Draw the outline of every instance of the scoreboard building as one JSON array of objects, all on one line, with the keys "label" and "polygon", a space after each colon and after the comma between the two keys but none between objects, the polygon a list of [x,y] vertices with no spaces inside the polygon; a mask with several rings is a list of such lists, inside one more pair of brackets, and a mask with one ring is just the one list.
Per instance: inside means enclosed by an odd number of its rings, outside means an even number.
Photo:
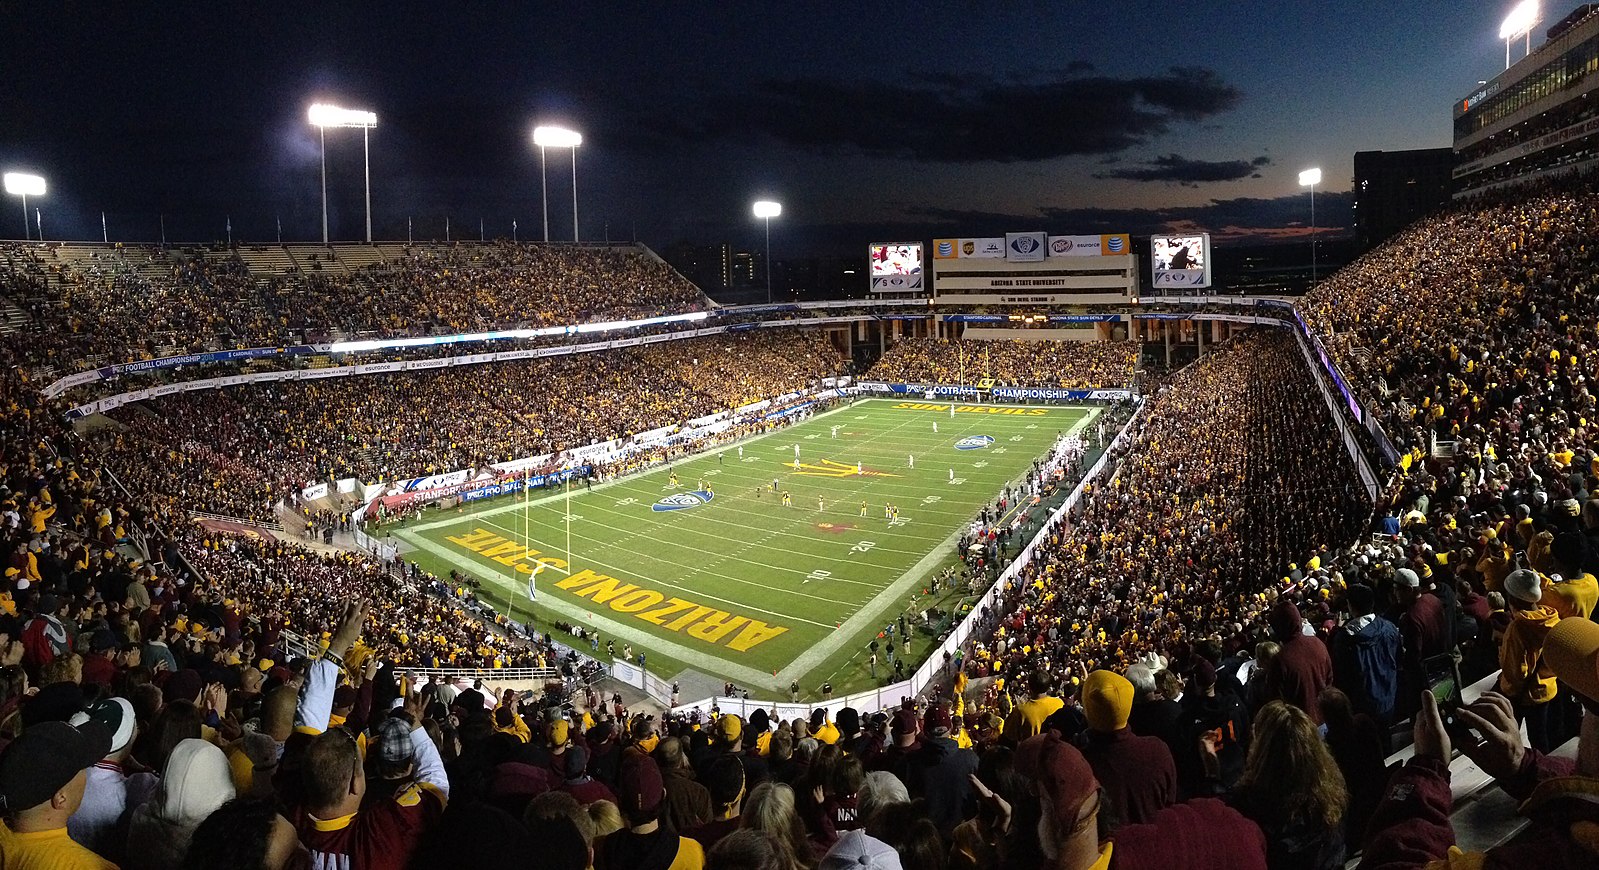
[{"label": "scoreboard building", "polygon": [[1545,40],[1495,78],[1455,103],[1453,112],[1454,194],[1456,198],[1534,179],[1586,169],[1599,163],[1599,68],[1599,4],[1584,4],[1544,32]]},{"label": "scoreboard building", "polygon": [[1002,306],[1030,306],[1121,304],[1131,302],[1138,292],[1138,268],[1128,234],[1050,236],[1042,232],[1010,233],[1003,237],[934,239],[932,252],[934,304]]}]

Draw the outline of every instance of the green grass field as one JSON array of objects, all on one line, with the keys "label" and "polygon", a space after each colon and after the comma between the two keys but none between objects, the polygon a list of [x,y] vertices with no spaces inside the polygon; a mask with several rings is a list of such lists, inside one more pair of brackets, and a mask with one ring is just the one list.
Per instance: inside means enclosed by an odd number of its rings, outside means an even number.
[{"label": "green grass field", "polygon": [[[1077,407],[960,406],[952,419],[946,403],[873,399],[825,412],[799,424],[587,490],[537,490],[526,502],[518,495],[428,514],[392,531],[413,548],[408,556],[441,576],[457,568],[483,581],[485,598],[523,620],[528,615],[527,578],[535,575],[534,621],[543,631],[554,618],[593,627],[605,638],[647,653],[647,668],[668,680],[687,668],[749,688],[785,693],[793,679],[813,698],[827,679],[839,695],[871,686],[865,645],[906,607],[926,608],[925,581],[951,562],[960,531],[1010,481],[1019,479],[1060,433],[1084,428],[1096,411]],[[931,648],[926,635],[916,635],[910,664],[919,663]],[[993,442],[960,450],[957,444],[982,435]],[[656,510],[667,497],[687,506]],[[897,506],[898,519],[885,518],[885,503]],[[880,662],[878,683],[892,671]]]}]

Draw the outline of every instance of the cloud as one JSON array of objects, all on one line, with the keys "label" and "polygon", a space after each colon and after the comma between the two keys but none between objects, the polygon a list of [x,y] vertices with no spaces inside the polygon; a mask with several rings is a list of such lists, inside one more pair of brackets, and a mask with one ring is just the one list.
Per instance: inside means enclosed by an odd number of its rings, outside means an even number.
[{"label": "cloud", "polygon": [[612,135],[642,149],[681,145],[686,142],[775,145],[828,154],[851,151],[868,156],[939,163],[1034,162],[1069,156],[1114,154],[1149,142],[1177,125],[1197,123],[1234,109],[1242,97],[1238,89],[1207,68],[1174,67],[1160,74],[1126,78],[1095,74],[1078,62],[1067,67],[1019,79],[981,75],[919,74],[898,83],[815,77],[767,80],[734,94],[724,93],[658,113],[649,123],[611,131]]},{"label": "cloud", "polygon": [[1261,177],[1259,169],[1271,164],[1271,159],[1264,155],[1248,160],[1211,161],[1186,158],[1174,153],[1153,158],[1141,164],[1094,174],[1096,178],[1128,180],[1143,182],[1166,182],[1194,188],[1203,183],[1230,181]]},{"label": "cloud", "polygon": [[[933,225],[933,235],[985,236],[1027,229],[1046,229],[1055,233],[1127,232],[1135,236],[1192,231],[1210,232],[1214,239],[1242,243],[1284,242],[1311,237],[1308,193],[1296,193],[1274,198],[1241,197],[1211,200],[1203,204],[1160,208],[1045,207],[1027,215],[940,208],[915,208],[909,213]],[[1347,192],[1317,192],[1317,238],[1345,236],[1353,222],[1353,193]]]}]

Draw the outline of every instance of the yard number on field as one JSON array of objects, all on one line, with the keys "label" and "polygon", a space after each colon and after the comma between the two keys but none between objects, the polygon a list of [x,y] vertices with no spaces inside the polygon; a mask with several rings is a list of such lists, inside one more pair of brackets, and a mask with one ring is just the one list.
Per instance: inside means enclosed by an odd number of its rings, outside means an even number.
[{"label": "yard number on field", "polygon": [[824,580],[831,577],[832,573],[824,569],[815,569],[806,576],[804,582],[809,582],[813,580]]},{"label": "yard number on field", "polygon": [[923,505],[931,505],[941,501],[941,496],[935,495],[929,495],[920,500]]},{"label": "yard number on field", "polygon": [[851,552],[860,553],[866,553],[875,547],[876,543],[872,541],[861,541],[851,547]]},{"label": "yard number on field", "polygon": [[633,497],[629,497],[621,499],[616,502],[616,506],[630,506],[638,503],[637,499]]}]

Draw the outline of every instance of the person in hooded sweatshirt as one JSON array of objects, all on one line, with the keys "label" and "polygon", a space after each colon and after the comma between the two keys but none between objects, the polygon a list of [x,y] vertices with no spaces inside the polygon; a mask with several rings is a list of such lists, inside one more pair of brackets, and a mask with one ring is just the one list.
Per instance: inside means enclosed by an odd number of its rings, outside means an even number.
[{"label": "person in hooded sweatshirt", "polygon": [[1269,622],[1280,649],[1267,667],[1265,692],[1268,699],[1281,699],[1305,711],[1317,725],[1322,723],[1319,707],[1319,693],[1333,682],[1332,663],[1325,644],[1317,636],[1304,634],[1304,622],[1299,610],[1292,602],[1284,600],[1276,604],[1269,617]]},{"label": "person in hooded sweatshirt", "polygon": [[179,870],[194,831],[211,814],[236,795],[227,758],[215,745],[200,739],[184,739],[170,754],[160,786],[153,799],[136,810],[130,828],[124,870]]},{"label": "person in hooded sweatshirt", "polygon": [[1350,586],[1347,598],[1350,610],[1350,620],[1334,632],[1331,640],[1334,684],[1348,696],[1356,713],[1365,713],[1384,728],[1394,720],[1402,654],[1400,631],[1395,624],[1375,612],[1375,590],[1362,584]]},{"label": "person in hooded sweatshirt", "polygon": [[1499,657],[1501,672],[1497,690],[1512,701],[1517,719],[1525,722],[1529,744],[1543,753],[1555,749],[1555,734],[1550,714],[1557,691],[1557,679],[1543,658],[1544,640],[1561,619],[1554,609],[1542,603],[1542,583],[1537,573],[1529,569],[1518,569],[1510,574],[1504,581],[1505,599],[1511,618],[1500,646]]}]

